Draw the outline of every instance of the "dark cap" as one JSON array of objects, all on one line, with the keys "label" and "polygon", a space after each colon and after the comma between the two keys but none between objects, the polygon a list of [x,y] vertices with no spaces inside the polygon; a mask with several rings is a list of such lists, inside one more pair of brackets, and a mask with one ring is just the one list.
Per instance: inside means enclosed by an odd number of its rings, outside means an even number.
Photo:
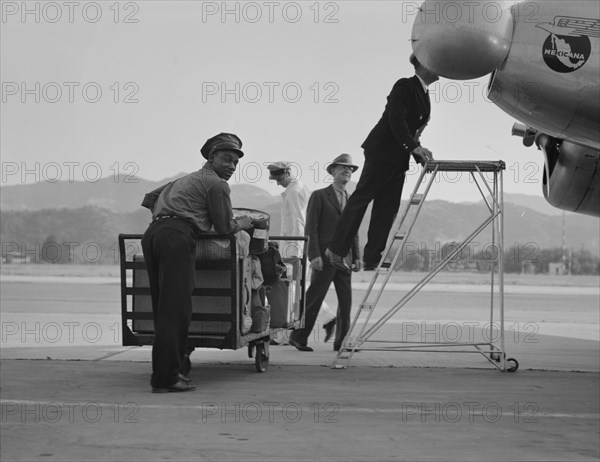
[{"label": "dark cap", "polygon": [[278,161],[267,166],[268,171],[269,169],[270,174],[269,179],[275,179],[276,177],[281,175],[287,171],[290,171],[290,163],[286,161]]},{"label": "dark cap", "polygon": [[242,141],[235,134],[225,133],[221,133],[207,140],[201,149],[201,153],[204,158],[209,159],[210,155],[219,150],[232,150],[238,152],[240,159],[244,154],[242,150],[241,151]]}]

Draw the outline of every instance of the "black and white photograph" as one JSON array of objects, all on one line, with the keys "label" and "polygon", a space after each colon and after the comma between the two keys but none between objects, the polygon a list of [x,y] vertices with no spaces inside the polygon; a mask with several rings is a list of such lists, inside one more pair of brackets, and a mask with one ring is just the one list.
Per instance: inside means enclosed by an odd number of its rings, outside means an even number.
[{"label": "black and white photograph", "polygon": [[600,3],[596,0],[380,0],[216,1],[182,0],[0,1],[0,330],[0,460],[5,461],[289,461],[597,461],[600,457]]}]

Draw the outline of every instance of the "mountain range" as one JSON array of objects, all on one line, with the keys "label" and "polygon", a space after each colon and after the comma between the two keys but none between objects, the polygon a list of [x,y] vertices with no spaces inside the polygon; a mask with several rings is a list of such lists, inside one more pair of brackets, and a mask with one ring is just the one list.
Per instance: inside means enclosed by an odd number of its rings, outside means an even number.
[{"label": "mountain range", "polygon": [[[145,193],[184,175],[183,173],[160,181],[152,181],[128,175],[109,176],[95,182],[75,181],[43,182],[5,186],[0,187],[0,210],[5,211],[12,210],[27,211],[58,208],[77,208],[87,206],[94,206],[104,208],[118,213],[132,212],[138,209]],[[236,184],[232,186],[232,203],[241,208],[251,208],[250,205],[263,205],[280,200],[262,189],[252,185]]]},{"label": "mountain range", "polygon": [[[3,242],[26,241],[43,242],[50,233],[80,241],[100,239],[103,234],[115,236],[120,232],[143,232],[150,219],[149,211],[139,206],[144,194],[181,175],[160,181],[151,181],[140,178],[122,176],[104,178],[96,182],[66,182],[25,184],[0,187],[0,211],[1,215],[0,236]],[[563,213],[549,205],[543,198],[519,194],[505,194],[504,239],[505,247],[528,244],[538,248],[561,247],[563,242]],[[487,211],[483,203],[456,203],[439,200],[428,200],[424,205],[412,235],[412,241],[419,246],[430,246],[440,243],[462,240],[480,223]],[[279,234],[281,197],[272,195],[255,185],[231,184],[232,206],[264,211],[271,216],[271,235]],[[564,222],[565,245],[576,250],[584,248],[598,254],[600,246],[600,221],[596,218],[566,212]],[[366,231],[370,214],[369,208],[359,232],[362,244],[366,243]],[[480,237],[479,246],[489,241],[488,237]],[[354,190],[355,182],[347,187],[350,192]]]}]

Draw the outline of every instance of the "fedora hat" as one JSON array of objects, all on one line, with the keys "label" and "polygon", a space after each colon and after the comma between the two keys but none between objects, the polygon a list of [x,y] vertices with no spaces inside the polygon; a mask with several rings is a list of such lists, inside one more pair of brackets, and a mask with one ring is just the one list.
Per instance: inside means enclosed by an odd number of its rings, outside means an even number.
[{"label": "fedora hat", "polygon": [[352,170],[354,173],[359,167],[352,163],[352,158],[349,154],[343,153],[334,159],[326,168],[327,172],[331,175],[334,167],[338,165],[349,166]]},{"label": "fedora hat", "polygon": [[208,160],[211,154],[219,150],[232,150],[238,153],[240,158],[244,155],[243,151],[241,150],[242,142],[235,134],[225,133],[221,133],[207,140],[201,149],[201,155]]}]

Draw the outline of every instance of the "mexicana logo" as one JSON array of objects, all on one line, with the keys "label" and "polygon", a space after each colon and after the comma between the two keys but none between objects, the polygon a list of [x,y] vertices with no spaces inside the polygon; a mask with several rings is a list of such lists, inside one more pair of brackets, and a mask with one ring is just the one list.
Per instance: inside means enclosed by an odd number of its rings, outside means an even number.
[{"label": "mexicana logo", "polygon": [[552,70],[562,73],[567,73],[575,71],[583,66],[589,59],[591,52],[591,46],[590,37],[600,37],[600,20],[596,19],[561,16],[556,16],[552,23],[540,23],[535,26],[542,29],[550,33],[543,45],[543,58],[546,63]]}]

